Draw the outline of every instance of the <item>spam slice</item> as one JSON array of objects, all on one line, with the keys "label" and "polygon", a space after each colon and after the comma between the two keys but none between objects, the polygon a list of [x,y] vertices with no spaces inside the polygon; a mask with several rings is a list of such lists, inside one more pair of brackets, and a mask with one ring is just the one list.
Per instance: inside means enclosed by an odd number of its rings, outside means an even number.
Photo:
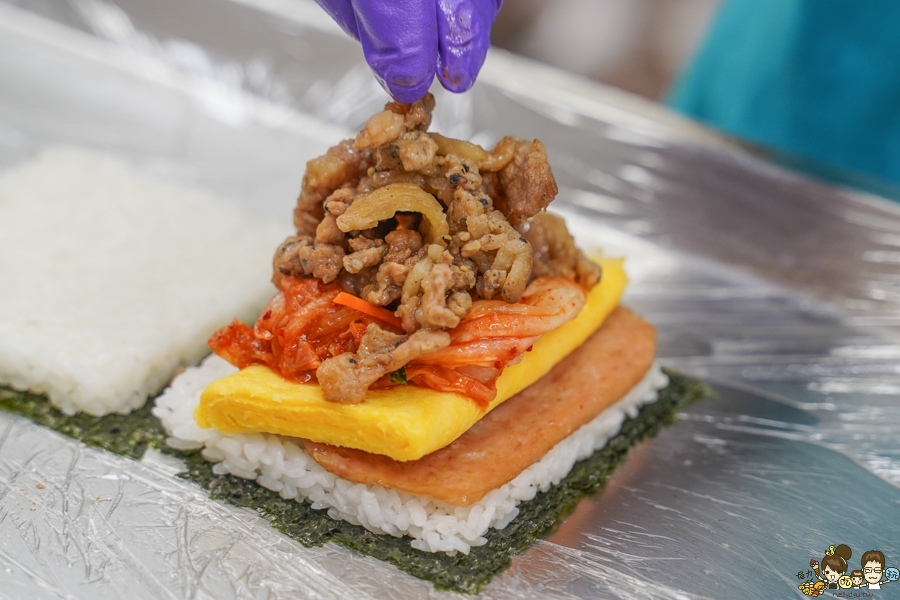
[{"label": "spam slice", "polygon": [[[416,460],[451,443],[478,421],[486,412],[465,396],[413,386],[400,386],[387,390],[368,391],[365,402],[357,404],[340,404],[325,400],[318,385],[288,382],[265,366],[253,366],[211,384],[204,392],[195,413],[196,422],[203,428],[213,427],[224,434],[268,432],[384,455],[399,461]],[[489,411],[538,380],[589,337],[617,306],[627,282],[621,260],[602,260],[602,281],[589,292],[586,305],[575,319],[544,335],[518,364],[507,367],[497,381],[497,396],[488,407]]]},{"label": "spam slice", "polygon": [[653,364],[655,353],[655,330],[645,320],[620,306],[583,345],[560,362],[545,376],[487,415],[451,444],[414,462],[398,462],[386,457],[357,450],[307,442],[306,449],[321,466],[340,477],[357,483],[374,484],[391,489],[425,496],[459,506],[467,506],[479,501],[489,492],[512,480],[576,430],[622,398],[641,381]]}]

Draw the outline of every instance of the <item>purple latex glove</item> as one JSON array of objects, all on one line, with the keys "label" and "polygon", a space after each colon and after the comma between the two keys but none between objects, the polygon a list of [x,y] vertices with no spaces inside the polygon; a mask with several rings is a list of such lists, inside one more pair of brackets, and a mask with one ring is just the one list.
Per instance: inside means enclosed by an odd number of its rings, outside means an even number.
[{"label": "purple latex glove", "polygon": [[399,102],[408,103],[416,101],[426,93],[436,73],[445,89],[462,93],[471,87],[484,62],[490,43],[490,29],[504,0],[316,0],[350,36],[361,42],[366,59],[383,87]]}]

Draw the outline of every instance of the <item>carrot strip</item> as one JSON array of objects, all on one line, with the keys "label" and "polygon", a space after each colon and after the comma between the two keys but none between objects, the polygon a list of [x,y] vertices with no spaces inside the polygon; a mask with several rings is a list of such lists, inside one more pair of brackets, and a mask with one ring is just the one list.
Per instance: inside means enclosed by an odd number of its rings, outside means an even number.
[{"label": "carrot strip", "polygon": [[346,306],[373,317],[402,330],[402,322],[393,313],[381,307],[376,306],[362,299],[345,292],[340,292],[333,301],[336,304]]}]

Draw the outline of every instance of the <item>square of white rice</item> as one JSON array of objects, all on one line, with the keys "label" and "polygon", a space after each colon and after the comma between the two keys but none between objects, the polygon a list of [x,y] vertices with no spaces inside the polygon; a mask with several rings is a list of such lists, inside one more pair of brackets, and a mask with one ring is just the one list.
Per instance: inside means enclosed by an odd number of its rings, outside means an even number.
[{"label": "square of white rice", "polygon": [[128,412],[139,407],[171,378],[180,366],[196,362],[209,351],[206,342],[210,334],[236,317],[252,322],[275,289],[270,282],[272,253],[288,232],[288,223],[272,223],[195,189],[156,181],[121,159],[82,149],[54,146],[0,175],[0,384],[47,394],[53,403],[68,414],[81,411],[94,415]]}]

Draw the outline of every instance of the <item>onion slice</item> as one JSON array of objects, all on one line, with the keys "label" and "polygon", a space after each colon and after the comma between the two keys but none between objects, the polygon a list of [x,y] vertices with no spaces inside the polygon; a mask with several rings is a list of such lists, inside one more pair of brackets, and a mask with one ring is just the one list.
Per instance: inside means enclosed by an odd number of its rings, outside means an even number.
[{"label": "onion slice", "polygon": [[433,196],[414,184],[402,182],[388,185],[357,197],[342,215],[337,218],[337,226],[343,233],[373,228],[381,221],[389,219],[399,212],[417,212],[422,214],[427,225],[423,233],[426,243],[446,245],[442,238],[449,235],[449,226],[442,206]]}]

